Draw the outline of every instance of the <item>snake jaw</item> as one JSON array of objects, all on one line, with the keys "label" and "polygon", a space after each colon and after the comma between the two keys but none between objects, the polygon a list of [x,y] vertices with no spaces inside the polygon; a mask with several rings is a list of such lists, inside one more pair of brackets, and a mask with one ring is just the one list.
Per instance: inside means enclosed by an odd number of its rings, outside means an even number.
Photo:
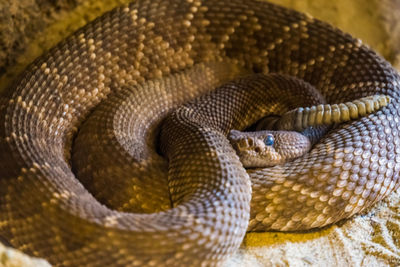
[{"label": "snake jaw", "polygon": [[[243,132],[232,129],[228,137],[233,147],[237,153],[244,167],[251,168],[258,167],[258,168],[278,165],[303,155],[311,149],[311,144],[308,138],[299,133],[292,131],[267,131],[247,132]],[[267,145],[265,141],[271,135],[276,142],[271,145]]]}]

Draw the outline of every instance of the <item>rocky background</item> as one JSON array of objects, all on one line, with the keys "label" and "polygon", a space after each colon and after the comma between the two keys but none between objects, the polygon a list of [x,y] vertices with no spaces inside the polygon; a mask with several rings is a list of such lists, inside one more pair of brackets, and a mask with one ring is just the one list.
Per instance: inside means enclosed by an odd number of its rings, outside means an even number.
[{"label": "rocky background", "polygon": [[99,1],[93,0],[0,0],[0,91],[6,87],[25,67],[37,57],[67,36],[90,21],[116,6],[129,2],[131,0],[103,0]]},{"label": "rocky background", "polygon": [[[0,0],[0,91],[9,85],[22,70],[33,60],[69,34],[106,11],[129,1],[130,0],[104,0],[100,1],[92,0]],[[372,47],[399,69],[400,65],[400,0],[321,0],[317,1],[311,0],[272,0],[272,2],[293,8],[310,14],[317,18],[327,21],[356,36]],[[32,261],[27,257],[17,251],[7,248],[0,243],[0,266],[49,266],[44,260]],[[257,234],[251,234],[246,238],[242,252],[236,257],[235,262],[240,264],[241,258],[245,257],[247,247],[257,247],[270,244],[263,243],[258,246]],[[316,263],[313,259],[305,258],[300,266],[311,266]],[[291,265],[289,261],[282,261],[283,265]],[[253,266],[257,266],[257,262],[252,262]]]}]

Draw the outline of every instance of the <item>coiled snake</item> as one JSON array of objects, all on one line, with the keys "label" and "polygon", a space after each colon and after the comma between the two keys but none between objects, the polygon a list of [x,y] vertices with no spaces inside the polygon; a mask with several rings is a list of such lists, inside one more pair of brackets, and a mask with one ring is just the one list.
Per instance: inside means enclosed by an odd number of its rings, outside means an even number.
[{"label": "coiled snake", "polygon": [[[324,23],[303,14],[261,1],[203,1],[193,0],[179,1],[143,0],[113,10],[81,29],[34,62],[0,100],[0,234],[14,246],[33,255],[44,257],[55,265],[70,266],[218,265],[239,246],[246,230],[297,230],[323,226],[353,215],[380,200],[399,186],[400,152],[398,133],[400,129],[398,104],[400,80],[398,74],[389,64],[359,41]],[[239,66],[255,72],[285,74],[297,77],[318,88],[328,103],[339,103],[370,95],[385,94],[392,98],[388,106],[372,114],[340,126],[329,132],[303,157],[281,165],[263,169],[244,170],[223,134],[202,124],[199,131],[190,125],[202,121],[193,113],[187,128],[171,127],[166,130],[174,133],[166,145],[170,159],[170,180],[166,181],[167,164],[155,152],[145,150],[154,146],[153,139],[145,137],[146,145],[142,145],[127,135],[111,138],[117,147],[117,153],[105,151],[110,165],[97,167],[83,164],[83,174],[92,169],[105,180],[89,179],[94,189],[100,184],[109,188],[95,195],[104,205],[91,195],[75,177],[70,152],[75,133],[92,109],[113,90],[122,96],[127,89],[148,99],[159,94],[165,95],[165,101],[142,103],[148,113],[142,120],[155,123],[164,115],[163,106],[174,101],[167,92],[139,85],[146,80],[151,80],[187,69],[198,63],[232,60]],[[146,128],[138,129],[121,110],[120,118],[125,120],[129,133],[145,136]],[[189,98],[199,94],[199,86],[177,89],[178,96],[190,92]],[[135,175],[116,182],[114,177],[125,174],[127,168],[137,168]],[[174,208],[168,209],[170,193]],[[127,151],[120,149],[129,139]],[[219,119],[216,115],[214,122],[218,129]],[[136,107],[125,102],[131,111]],[[209,79],[214,79],[212,74],[205,74]],[[200,143],[194,143],[192,139],[200,139]]]}]

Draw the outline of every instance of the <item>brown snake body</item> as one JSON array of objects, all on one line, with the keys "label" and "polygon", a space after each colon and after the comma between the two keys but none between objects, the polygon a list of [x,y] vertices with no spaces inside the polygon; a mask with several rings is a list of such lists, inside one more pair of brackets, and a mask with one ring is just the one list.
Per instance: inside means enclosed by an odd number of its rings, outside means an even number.
[{"label": "brown snake body", "polygon": [[[323,226],[351,216],[374,204],[399,186],[398,177],[400,166],[399,75],[389,64],[357,40],[322,22],[300,13],[260,1],[148,1],[144,0],[113,10],[81,29],[34,62],[0,99],[0,234],[14,246],[33,255],[43,257],[58,266],[148,266],[217,265],[238,248],[246,231],[272,230],[297,230]],[[140,83],[188,68],[197,63],[222,60],[232,59],[241,67],[264,73],[276,72],[297,77],[318,88],[328,103],[338,103],[369,95],[384,94],[391,97],[391,103],[380,111],[338,127],[322,138],[308,154],[291,162],[265,169],[244,170],[223,134],[206,125],[196,128],[191,125],[200,121],[192,112],[174,119],[186,123],[187,127],[170,127],[171,139],[166,142],[170,159],[169,173],[172,180],[163,181],[164,173],[153,183],[169,189],[170,193],[142,193],[148,189],[134,189],[147,177],[131,177],[111,190],[116,196],[107,202],[102,191],[97,197],[110,207],[116,207],[119,211],[108,208],[93,197],[76,178],[70,164],[70,149],[77,129],[92,109],[112,91],[123,93],[126,87],[135,87],[139,95],[150,97],[158,92],[156,86],[146,91]],[[154,172],[151,177],[158,177],[158,169],[148,168],[146,154],[135,145],[131,151],[139,151],[135,167]],[[101,175],[124,173],[123,169],[114,170],[111,165]],[[222,121],[217,114],[209,118],[217,129]],[[162,205],[170,196],[174,209]],[[154,104],[148,111],[162,117]],[[116,144],[123,144],[125,136],[119,136]],[[166,170],[166,162],[160,161],[160,169]],[[117,160],[126,152],[119,150]],[[148,199],[155,202],[146,205]],[[193,139],[201,141],[195,145]],[[144,214],[155,210],[160,212]]]}]

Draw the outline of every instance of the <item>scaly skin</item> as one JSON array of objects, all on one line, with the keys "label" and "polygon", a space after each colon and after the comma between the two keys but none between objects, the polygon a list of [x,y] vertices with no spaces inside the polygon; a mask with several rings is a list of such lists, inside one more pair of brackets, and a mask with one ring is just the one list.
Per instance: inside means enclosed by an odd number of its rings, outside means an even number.
[{"label": "scaly skin", "polygon": [[[44,257],[57,266],[182,266],[217,265],[237,249],[243,237],[249,219],[248,230],[297,230],[323,226],[348,217],[374,204],[399,186],[398,175],[400,167],[399,75],[389,64],[357,40],[326,24],[297,12],[259,1],[186,1],[144,0],[113,10],[83,28],[34,62],[0,99],[0,234],[14,246],[32,255]],[[378,112],[345,124],[330,132],[305,156],[286,164],[266,169],[244,170],[221,134],[213,131],[204,136],[194,130],[196,136],[208,137],[196,150],[184,152],[181,146],[172,149],[188,160],[185,165],[175,164],[171,170],[170,190],[174,208],[158,213],[145,214],[123,213],[101,205],[77,180],[69,165],[71,141],[81,123],[92,109],[111,92],[133,84],[179,71],[195,64],[227,58],[235,59],[239,65],[257,72],[278,72],[298,77],[318,88],[328,103],[346,102],[368,95],[384,94],[391,97],[390,104]],[[207,147],[221,148],[227,154],[205,160]],[[200,170],[200,175],[187,177],[185,168]],[[250,204],[250,181],[251,177],[252,195]],[[288,84],[284,79],[277,84]]]}]

